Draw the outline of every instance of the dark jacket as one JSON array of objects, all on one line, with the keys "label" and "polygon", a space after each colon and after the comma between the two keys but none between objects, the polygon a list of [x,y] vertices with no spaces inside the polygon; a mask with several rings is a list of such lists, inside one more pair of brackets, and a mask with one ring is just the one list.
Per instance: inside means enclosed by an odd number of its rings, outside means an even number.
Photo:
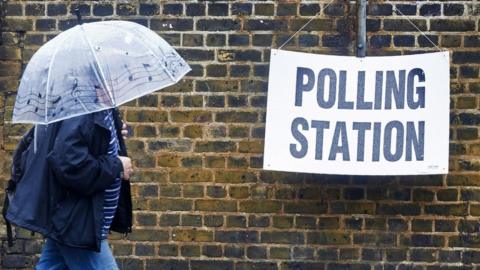
[{"label": "dark jacket", "polygon": [[[35,154],[33,140],[25,154],[25,170],[16,188],[15,194],[10,202],[6,217],[13,224],[44,235],[68,246],[95,250],[100,251],[101,232],[103,224],[103,214],[104,190],[113,183],[115,179],[123,169],[120,160],[107,154],[108,146],[111,137],[109,129],[104,122],[104,113],[100,112],[76,117],[46,126],[38,125],[36,133],[37,149]],[[122,233],[131,232],[132,220],[132,212],[130,188],[130,181],[122,181],[121,191],[117,210],[111,226],[111,230]],[[119,155],[126,156],[127,152],[121,132],[121,120],[115,110],[114,117],[120,144]]]}]

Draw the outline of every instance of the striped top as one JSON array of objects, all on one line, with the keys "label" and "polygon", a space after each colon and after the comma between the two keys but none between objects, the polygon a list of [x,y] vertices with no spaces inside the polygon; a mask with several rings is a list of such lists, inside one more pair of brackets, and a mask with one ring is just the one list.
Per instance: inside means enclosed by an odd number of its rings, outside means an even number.
[{"label": "striped top", "polygon": [[[102,231],[102,239],[106,239],[117,208],[120,193],[121,181],[120,176],[117,176],[113,184],[108,187],[105,191],[104,200],[104,217]],[[119,143],[116,130],[113,119],[112,112],[111,110],[107,110],[105,114],[105,121],[110,130],[111,134],[111,139],[109,143],[108,150],[108,155],[113,156],[118,156],[119,147]]]}]

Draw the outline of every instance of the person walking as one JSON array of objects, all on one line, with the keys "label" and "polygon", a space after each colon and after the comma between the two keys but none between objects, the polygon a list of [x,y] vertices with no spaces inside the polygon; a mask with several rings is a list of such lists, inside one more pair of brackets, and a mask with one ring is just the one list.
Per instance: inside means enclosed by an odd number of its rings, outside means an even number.
[{"label": "person walking", "polygon": [[[66,120],[60,125],[51,154],[47,158],[50,166],[61,185],[60,189],[64,195],[58,203],[61,208],[62,202],[71,208],[72,212],[67,224],[55,229],[47,238],[36,269],[118,269],[107,242],[108,233],[112,225],[120,232],[130,231],[131,221],[131,204],[125,204],[131,194],[121,193],[122,180],[128,181],[132,172],[131,160],[127,157],[122,135],[117,131],[120,121],[115,110],[111,109]],[[89,238],[97,241],[92,241],[95,245],[79,247]],[[121,220],[128,220],[127,224],[121,224]],[[91,230],[81,224],[90,225]],[[125,125],[122,134],[126,135]],[[84,248],[94,248],[97,250],[89,250]],[[72,200],[77,203],[71,205]]]},{"label": "person walking", "polygon": [[127,134],[126,126],[121,121],[117,110],[110,109],[68,119],[48,125],[37,125],[35,128],[37,148],[32,141],[24,154],[25,170],[7,214],[7,218],[14,224],[41,233],[47,238],[36,269],[118,269],[107,242],[109,230],[125,233],[131,232],[132,220],[132,211],[129,179],[133,171],[131,161],[127,156],[124,139]]},{"label": "person walking", "polygon": [[77,9],[78,25],[61,33],[41,47],[31,58],[23,73],[16,99],[11,123],[32,123],[36,126],[23,138],[13,159],[14,163],[4,216],[12,224],[41,234],[47,238],[36,269],[118,269],[108,245],[107,238],[109,230],[125,234],[131,232],[132,222],[132,210],[129,178],[132,172],[132,161],[128,157],[122,132],[127,132],[116,108],[130,101],[179,82],[191,69],[182,57],[164,40],[154,32],[140,24],[124,21],[104,21],[83,23]]}]

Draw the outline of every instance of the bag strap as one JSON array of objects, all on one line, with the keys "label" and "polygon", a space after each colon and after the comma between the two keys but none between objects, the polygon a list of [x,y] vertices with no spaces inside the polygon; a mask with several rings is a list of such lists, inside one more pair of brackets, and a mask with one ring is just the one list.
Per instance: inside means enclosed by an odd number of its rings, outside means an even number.
[{"label": "bag strap", "polygon": [[[13,245],[13,237],[12,228],[11,224],[6,217],[6,213],[9,206],[9,198],[7,192],[5,192],[4,205],[2,210],[2,214],[4,218],[6,226],[8,247],[12,247]],[[10,179],[9,183],[11,181]]]}]

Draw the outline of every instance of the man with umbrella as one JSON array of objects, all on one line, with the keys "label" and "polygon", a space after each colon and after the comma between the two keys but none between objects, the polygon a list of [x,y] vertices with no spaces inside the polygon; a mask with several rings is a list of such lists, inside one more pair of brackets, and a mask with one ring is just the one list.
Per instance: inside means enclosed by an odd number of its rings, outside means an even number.
[{"label": "man with umbrella", "polygon": [[59,35],[47,43],[32,57],[23,75],[18,92],[12,122],[21,123],[36,123],[35,127],[24,138],[25,151],[17,151],[14,158],[13,174],[16,188],[7,191],[10,205],[6,214],[7,220],[16,225],[42,234],[47,238],[37,269],[118,269],[106,240],[110,229],[125,234],[132,230],[132,212],[129,177],[132,172],[131,162],[127,155],[121,129],[125,129],[115,107],[134,99],[178,82],[190,69],[183,59],[161,38],[149,29],[135,23],[120,21],[106,21],[79,25]]},{"label": "man with umbrella", "polygon": [[[46,134],[58,128],[54,143],[46,157],[48,165],[53,170],[53,178],[61,185],[54,197],[58,198],[56,207],[51,218],[53,230],[47,239],[37,266],[37,269],[71,269],[117,269],[116,264],[106,240],[110,229],[124,233],[131,232],[131,212],[130,191],[128,182],[132,169],[130,158],[126,157],[124,139],[118,131],[121,126],[121,122],[116,109],[102,111],[67,119],[52,125],[45,130]],[[42,152],[42,148],[48,145],[49,136],[42,136],[41,131],[37,133],[39,146],[37,151]],[[96,250],[87,250],[94,247]],[[47,192],[45,195],[53,196]]]}]

